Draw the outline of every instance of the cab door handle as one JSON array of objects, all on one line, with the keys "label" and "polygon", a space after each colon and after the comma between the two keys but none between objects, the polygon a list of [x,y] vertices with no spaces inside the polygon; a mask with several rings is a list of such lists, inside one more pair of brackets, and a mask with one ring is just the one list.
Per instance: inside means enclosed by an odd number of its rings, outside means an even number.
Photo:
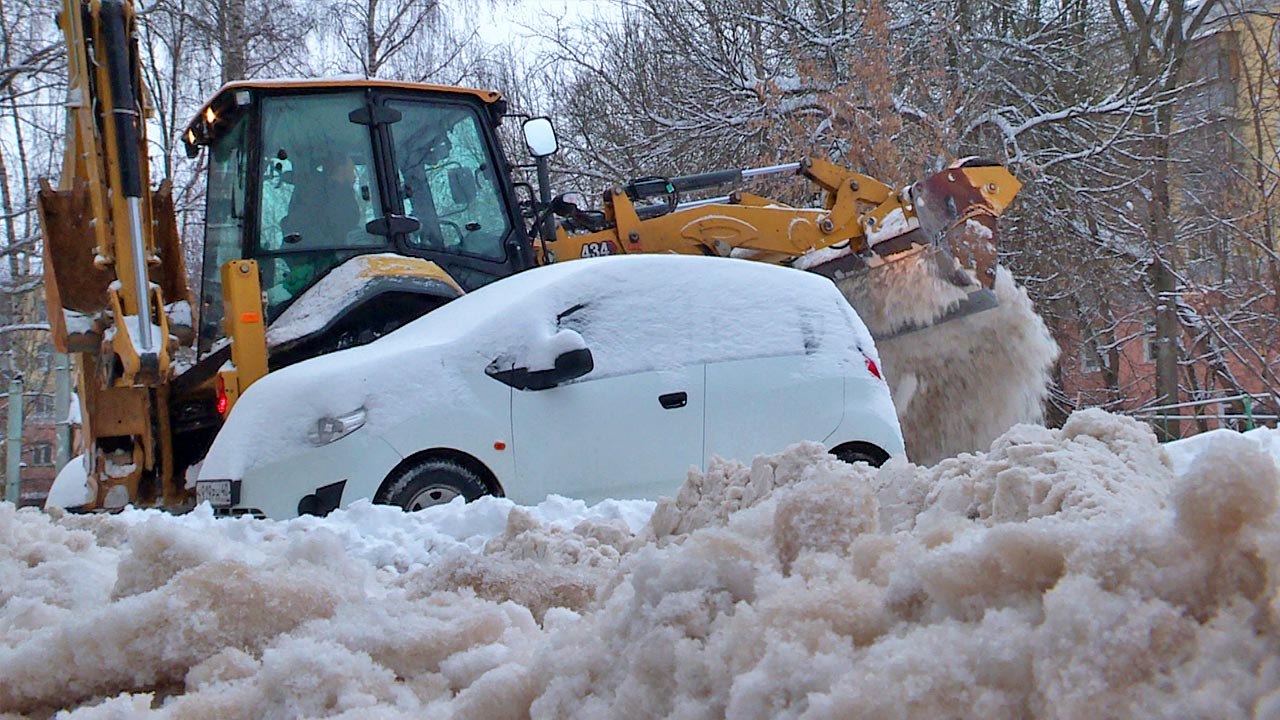
[{"label": "cab door handle", "polygon": [[677,392],[660,395],[658,399],[661,405],[665,409],[677,409],[687,406],[688,398],[686,391]]}]

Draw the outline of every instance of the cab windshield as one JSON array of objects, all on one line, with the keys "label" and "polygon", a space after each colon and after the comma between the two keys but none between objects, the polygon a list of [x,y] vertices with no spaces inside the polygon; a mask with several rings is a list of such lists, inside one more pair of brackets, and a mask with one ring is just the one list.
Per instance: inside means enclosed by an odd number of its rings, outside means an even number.
[{"label": "cab windshield", "polygon": [[262,165],[259,169],[260,199],[257,258],[260,262],[268,316],[274,318],[281,308],[329,270],[357,254],[390,249],[388,238],[366,232],[366,224],[382,215],[369,127],[349,121],[349,114],[366,106],[362,93],[264,97],[262,111]]}]

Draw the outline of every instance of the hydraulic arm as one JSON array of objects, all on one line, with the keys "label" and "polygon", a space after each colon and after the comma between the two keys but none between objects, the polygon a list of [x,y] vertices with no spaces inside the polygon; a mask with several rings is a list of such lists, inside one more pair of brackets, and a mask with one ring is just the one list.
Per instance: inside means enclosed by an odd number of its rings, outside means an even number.
[{"label": "hydraulic arm", "polygon": [[[796,163],[748,170],[732,170],[672,178],[643,178],[605,191],[603,212],[587,213],[562,200],[554,210],[566,218],[555,238],[544,247],[551,260],[624,253],[667,252],[729,256],[788,264],[815,250],[841,250],[829,258],[844,258],[853,271],[863,271],[921,250],[932,250],[940,277],[961,287],[974,286],[989,290],[994,282],[997,248],[996,221],[1022,186],[1004,167],[981,161],[966,161],[899,190],[874,179],[819,159],[806,159]],[[797,208],[744,192],[681,203],[681,193],[706,189],[763,175],[798,172],[826,192],[823,208]],[[663,203],[641,204],[645,198],[663,197]]]},{"label": "hydraulic arm", "polygon": [[66,0],[58,17],[68,51],[68,85],[65,156],[57,189],[42,179],[38,206],[45,233],[44,255],[45,285],[54,347],[75,357],[92,496],[87,506],[114,508],[138,499],[169,504],[178,502],[186,491],[172,479],[172,449],[168,430],[167,395],[178,338],[189,338],[190,307],[169,182],[151,191],[144,124],[149,100],[140,76],[133,4],[119,0]]}]

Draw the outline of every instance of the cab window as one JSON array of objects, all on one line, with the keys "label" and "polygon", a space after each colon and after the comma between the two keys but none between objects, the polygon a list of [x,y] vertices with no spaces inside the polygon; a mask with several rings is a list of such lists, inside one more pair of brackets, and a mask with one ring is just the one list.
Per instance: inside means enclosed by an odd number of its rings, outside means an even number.
[{"label": "cab window", "polygon": [[399,177],[401,199],[407,214],[420,222],[420,228],[408,235],[409,245],[420,249],[473,255],[492,260],[505,259],[504,241],[511,228],[493,160],[484,138],[480,118],[473,107],[454,103],[394,100],[386,104],[402,113],[402,118],[391,126]]},{"label": "cab window", "polygon": [[244,221],[247,167],[244,138],[247,121],[242,117],[234,127],[215,142],[210,148],[205,231],[206,235],[201,280],[201,300],[199,312],[198,352],[203,355],[210,351],[213,343],[222,335],[223,308],[220,270],[223,264],[242,257],[241,241]]}]

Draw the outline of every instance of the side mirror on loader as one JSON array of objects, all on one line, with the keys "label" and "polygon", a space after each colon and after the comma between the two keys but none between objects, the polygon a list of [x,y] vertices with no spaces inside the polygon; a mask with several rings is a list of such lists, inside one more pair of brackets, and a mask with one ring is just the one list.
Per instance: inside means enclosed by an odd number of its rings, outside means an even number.
[{"label": "side mirror on loader", "polygon": [[558,152],[558,143],[553,125],[550,119],[546,117],[535,117],[527,120],[523,123],[523,132],[526,144],[531,156],[535,158],[542,158],[551,156]]}]

